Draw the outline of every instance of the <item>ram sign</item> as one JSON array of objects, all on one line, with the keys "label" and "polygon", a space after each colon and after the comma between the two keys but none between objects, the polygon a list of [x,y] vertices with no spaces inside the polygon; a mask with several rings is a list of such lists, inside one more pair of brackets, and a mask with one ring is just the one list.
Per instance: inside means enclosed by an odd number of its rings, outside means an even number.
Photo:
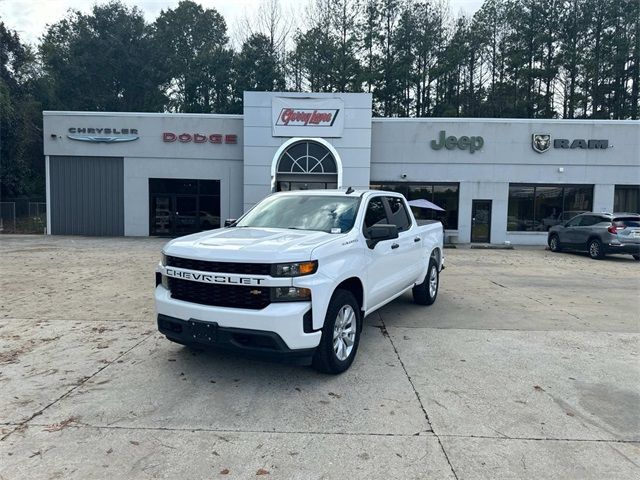
[{"label": "ram sign", "polygon": [[340,99],[330,99],[276,97],[272,98],[272,122],[273,136],[288,137],[302,136],[307,137],[338,137],[342,136],[344,124],[344,102]]}]

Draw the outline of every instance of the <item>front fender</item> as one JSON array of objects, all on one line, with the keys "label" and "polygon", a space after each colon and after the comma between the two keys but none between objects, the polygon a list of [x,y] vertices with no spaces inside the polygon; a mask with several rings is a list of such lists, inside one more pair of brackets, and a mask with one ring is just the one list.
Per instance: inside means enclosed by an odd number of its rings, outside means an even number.
[{"label": "front fender", "polygon": [[[330,245],[318,247],[318,273],[307,277],[296,277],[292,285],[301,287],[310,288],[312,292],[312,323],[315,331],[323,327],[327,310],[333,294],[338,285],[347,279],[355,277],[359,279],[363,285],[362,276],[365,270],[364,257],[359,241],[346,245],[338,246],[338,251],[330,251]],[[363,288],[363,298],[366,302],[366,289]],[[337,245],[333,245],[334,250]]]}]

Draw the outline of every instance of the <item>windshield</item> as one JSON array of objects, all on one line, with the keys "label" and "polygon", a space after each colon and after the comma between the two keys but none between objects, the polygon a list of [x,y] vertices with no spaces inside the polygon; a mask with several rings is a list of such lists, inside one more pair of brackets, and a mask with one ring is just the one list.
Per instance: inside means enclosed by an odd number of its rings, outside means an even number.
[{"label": "windshield", "polygon": [[353,226],[357,211],[359,198],[346,196],[308,195],[284,195],[269,197],[257,205],[236,223],[237,227],[281,228],[320,231],[331,233],[343,233],[349,231]]}]

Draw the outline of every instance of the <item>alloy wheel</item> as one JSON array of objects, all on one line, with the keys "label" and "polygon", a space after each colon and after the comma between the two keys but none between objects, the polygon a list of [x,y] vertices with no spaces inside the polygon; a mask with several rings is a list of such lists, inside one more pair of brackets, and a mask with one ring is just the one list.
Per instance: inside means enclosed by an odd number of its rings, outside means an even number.
[{"label": "alloy wheel", "polygon": [[335,355],[340,361],[344,361],[350,356],[354,346],[357,325],[356,322],[356,315],[353,309],[350,305],[344,305],[339,311],[335,321],[333,336],[333,346]]}]

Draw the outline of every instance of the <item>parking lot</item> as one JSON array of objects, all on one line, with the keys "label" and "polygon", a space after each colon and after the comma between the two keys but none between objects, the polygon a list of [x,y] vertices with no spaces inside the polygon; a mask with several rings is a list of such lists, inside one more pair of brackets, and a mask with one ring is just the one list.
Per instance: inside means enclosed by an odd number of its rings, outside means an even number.
[{"label": "parking lot", "polygon": [[541,248],[522,247],[512,250],[448,249],[438,300],[432,307],[416,306],[407,294],[366,319],[358,356],[352,368],[341,376],[325,376],[307,368],[258,361],[214,352],[194,351],[166,341],[156,330],[152,297],[155,266],[163,240],[156,239],[2,236],[0,240],[0,479],[43,478],[345,478],[496,479],[505,478],[640,479],[640,366],[639,349],[640,309],[640,264],[627,256],[595,261],[582,254],[554,254]]}]

